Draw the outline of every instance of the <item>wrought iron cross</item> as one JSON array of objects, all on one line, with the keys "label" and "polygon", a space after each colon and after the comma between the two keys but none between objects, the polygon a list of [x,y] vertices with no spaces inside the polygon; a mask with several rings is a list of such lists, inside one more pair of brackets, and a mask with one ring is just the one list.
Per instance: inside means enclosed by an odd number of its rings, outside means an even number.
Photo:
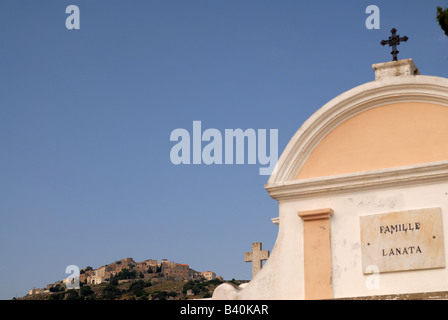
[{"label": "wrought iron cross", "polygon": [[398,61],[398,60],[397,56],[399,52],[397,49],[397,45],[399,45],[401,41],[405,42],[409,39],[408,38],[407,36],[401,37],[395,33],[398,31],[394,28],[391,30],[392,36],[389,37],[389,40],[383,40],[381,41],[381,45],[385,46],[387,44],[392,47],[392,51],[391,53],[393,56],[393,61]]}]

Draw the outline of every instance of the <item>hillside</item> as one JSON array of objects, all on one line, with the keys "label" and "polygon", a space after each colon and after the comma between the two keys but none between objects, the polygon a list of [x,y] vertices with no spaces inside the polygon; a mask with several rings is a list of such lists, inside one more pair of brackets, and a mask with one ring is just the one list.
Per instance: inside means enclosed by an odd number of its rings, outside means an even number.
[{"label": "hillside", "polygon": [[166,280],[153,284],[152,281],[146,281],[139,279],[128,279],[130,280],[111,281],[107,283],[95,284],[81,284],[80,289],[76,289],[67,290],[62,284],[57,288],[58,292],[48,292],[24,296],[16,299],[21,300],[181,300],[210,298],[215,288],[220,284],[225,282],[237,286],[248,281],[240,280],[223,281],[219,279],[209,280]]},{"label": "hillside", "polygon": [[[136,262],[131,258],[125,258],[94,269],[89,266],[78,271],[78,275],[48,285],[44,288],[30,290],[29,294],[19,299],[24,300],[98,300],[127,300],[131,299],[148,300],[176,300],[210,298],[216,286],[224,282],[222,278],[217,276],[213,271],[207,271],[199,272],[190,268],[188,264],[178,263],[164,259],[160,262],[156,260],[150,259],[140,262]],[[67,289],[67,281],[79,284],[79,289]],[[236,286],[246,281],[232,280],[227,282]]]}]

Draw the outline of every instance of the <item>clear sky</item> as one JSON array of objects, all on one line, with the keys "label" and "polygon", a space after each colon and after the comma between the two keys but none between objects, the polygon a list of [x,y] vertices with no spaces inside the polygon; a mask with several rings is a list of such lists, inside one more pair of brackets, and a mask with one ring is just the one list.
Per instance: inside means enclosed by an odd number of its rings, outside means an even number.
[{"label": "clear sky", "polygon": [[[399,46],[399,58],[412,58],[422,74],[448,77],[448,40],[435,20],[436,6],[447,6],[448,1],[406,0],[378,1],[350,0],[333,1],[265,0],[88,0],[0,0],[0,299],[9,299],[66,277],[65,268],[69,265],[98,267],[125,257],[132,257],[137,261],[166,258],[171,261],[188,264],[197,271],[211,270],[227,279],[251,279],[251,265],[244,262],[244,252],[250,251],[252,242],[263,242],[263,249],[272,250],[279,230],[270,220],[278,215],[278,203],[263,189],[269,177],[259,175],[259,164],[175,165],[170,161],[171,132],[180,127],[192,132],[193,120],[201,121],[203,129],[278,129],[279,155],[303,122],[325,103],[345,91],[374,79],[372,64],[391,60],[390,48],[380,46],[380,40],[388,38],[392,27],[397,28],[400,35],[409,37],[409,41]],[[65,8],[73,3],[80,8],[80,30],[67,30]],[[367,5],[380,7],[380,30],[370,30],[365,27]]]}]

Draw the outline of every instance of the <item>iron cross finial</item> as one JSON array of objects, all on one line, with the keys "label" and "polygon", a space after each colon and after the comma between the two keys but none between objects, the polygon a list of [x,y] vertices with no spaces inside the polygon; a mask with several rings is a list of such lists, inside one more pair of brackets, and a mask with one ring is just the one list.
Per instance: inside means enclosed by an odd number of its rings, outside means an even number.
[{"label": "iron cross finial", "polygon": [[391,53],[393,57],[393,61],[398,61],[398,60],[397,56],[399,52],[397,49],[397,45],[399,45],[401,41],[405,42],[409,39],[408,38],[407,36],[401,37],[396,34],[397,30],[394,28],[391,30],[392,36],[389,37],[389,40],[382,40],[381,43],[383,46],[387,44],[392,47],[392,51]]}]

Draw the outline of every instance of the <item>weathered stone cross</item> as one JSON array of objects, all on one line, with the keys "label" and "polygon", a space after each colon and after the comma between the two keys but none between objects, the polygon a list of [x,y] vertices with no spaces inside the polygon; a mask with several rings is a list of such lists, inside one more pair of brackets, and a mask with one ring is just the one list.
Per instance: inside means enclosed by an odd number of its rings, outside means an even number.
[{"label": "weathered stone cross", "polygon": [[392,50],[391,54],[393,55],[393,61],[398,61],[398,60],[397,56],[399,52],[397,49],[397,45],[399,45],[401,41],[406,42],[408,39],[408,37],[406,36],[400,38],[398,35],[396,35],[397,30],[394,28],[391,30],[392,36],[389,37],[389,40],[383,40],[381,41],[381,45],[385,46],[383,45],[389,44],[389,46],[392,46]]},{"label": "weathered stone cross", "polygon": [[252,278],[254,278],[257,273],[261,270],[262,266],[262,261],[267,260],[269,256],[269,250],[266,250],[262,251],[262,245],[261,241],[256,243],[252,243],[252,252],[246,252],[245,255],[245,262],[252,262]]}]

